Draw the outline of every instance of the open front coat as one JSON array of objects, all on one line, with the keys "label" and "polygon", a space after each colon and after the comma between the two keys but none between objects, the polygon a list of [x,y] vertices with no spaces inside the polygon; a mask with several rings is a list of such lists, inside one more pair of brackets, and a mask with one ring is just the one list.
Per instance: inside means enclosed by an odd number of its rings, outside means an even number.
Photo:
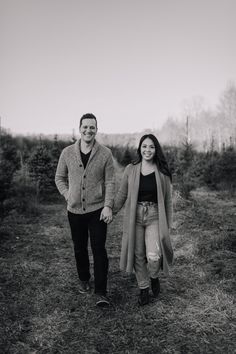
[{"label": "open front coat", "polygon": [[[141,163],[135,164],[137,165],[129,164],[125,169],[119,190],[115,199],[114,208],[115,213],[119,211],[125,203],[124,217],[123,222],[123,231],[121,251],[120,262],[120,269],[128,272],[132,272],[134,263],[135,235],[136,214],[136,210],[138,198],[139,184],[141,169]],[[157,237],[159,232],[161,250],[163,257],[163,263],[162,267],[165,274],[169,274],[169,266],[173,260],[173,251],[170,238],[169,229],[171,228],[172,220],[172,186],[169,177],[161,173],[156,166],[155,170],[155,174],[157,186],[157,194],[159,218]]]}]

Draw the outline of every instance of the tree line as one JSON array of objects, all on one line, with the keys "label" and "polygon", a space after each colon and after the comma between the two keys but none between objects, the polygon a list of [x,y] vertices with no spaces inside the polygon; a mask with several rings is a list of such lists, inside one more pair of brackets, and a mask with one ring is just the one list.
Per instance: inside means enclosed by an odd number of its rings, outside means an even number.
[{"label": "tree line", "polygon": [[[37,212],[39,203],[44,199],[49,199],[58,196],[54,181],[55,173],[58,159],[63,148],[69,144],[73,143],[73,139],[67,141],[58,139],[56,134],[53,140],[40,137],[36,139],[31,137],[15,137],[3,130],[0,137],[0,214],[2,218],[10,212],[14,210],[20,213],[32,213]],[[164,145],[163,149],[173,175],[173,184],[175,189],[185,198],[190,198],[192,190],[202,186],[217,190],[225,190],[235,193],[236,187],[236,149],[234,144],[224,146],[220,152],[213,143],[210,149],[206,152],[195,149],[192,143],[185,139],[181,145],[176,146]],[[127,145],[107,145],[112,151],[114,158],[118,161],[120,165],[125,166],[136,159],[136,146]]]},{"label": "tree line", "polygon": [[[199,96],[186,100],[183,105],[183,111],[181,117],[177,117],[173,115],[168,117],[163,125],[160,129],[146,129],[142,132],[138,132],[130,134],[101,134],[101,140],[108,145],[125,145],[128,140],[130,146],[136,146],[141,136],[145,133],[153,133],[158,139],[162,145],[176,146],[181,147],[185,139],[192,143],[196,150],[206,152],[211,150],[213,144],[216,151],[222,151],[225,147],[236,146],[236,87],[233,82],[229,82],[226,87],[222,92],[219,98],[217,105],[213,108],[209,108],[204,98]],[[158,125],[158,115],[156,118],[156,125]]]},{"label": "tree line", "polygon": [[21,137],[14,137],[2,129],[0,139],[0,214],[2,218],[12,210],[16,210],[21,213],[32,213],[37,212],[39,202],[50,195],[54,195],[56,191],[55,187],[54,178],[58,159],[62,150],[69,142],[58,140],[56,134],[53,140],[43,138]]}]

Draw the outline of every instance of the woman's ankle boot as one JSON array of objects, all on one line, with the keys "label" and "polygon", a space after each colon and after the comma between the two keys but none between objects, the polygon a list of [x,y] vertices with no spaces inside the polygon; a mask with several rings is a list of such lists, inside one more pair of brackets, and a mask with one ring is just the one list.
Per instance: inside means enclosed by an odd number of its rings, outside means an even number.
[{"label": "woman's ankle boot", "polygon": [[141,306],[145,305],[149,303],[149,288],[144,288],[146,289],[142,289],[141,288],[139,297],[138,302],[140,306]]},{"label": "woman's ankle boot", "polygon": [[154,297],[157,297],[159,295],[160,291],[160,282],[158,277],[156,278],[151,278],[151,286]]}]

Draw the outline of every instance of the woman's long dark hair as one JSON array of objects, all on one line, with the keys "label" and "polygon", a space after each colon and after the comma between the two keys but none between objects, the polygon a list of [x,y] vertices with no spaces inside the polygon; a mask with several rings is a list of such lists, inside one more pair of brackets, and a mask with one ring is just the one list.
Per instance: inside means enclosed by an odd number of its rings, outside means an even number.
[{"label": "woman's long dark hair", "polygon": [[159,170],[164,174],[170,177],[171,182],[172,180],[172,175],[170,171],[165,157],[159,142],[157,138],[152,134],[146,134],[141,137],[137,151],[138,156],[137,160],[134,161],[133,164],[136,164],[142,161],[141,148],[141,146],[144,140],[148,138],[151,139],[155,147],[155,153],[153,159],[154,163],[156,163]]}]

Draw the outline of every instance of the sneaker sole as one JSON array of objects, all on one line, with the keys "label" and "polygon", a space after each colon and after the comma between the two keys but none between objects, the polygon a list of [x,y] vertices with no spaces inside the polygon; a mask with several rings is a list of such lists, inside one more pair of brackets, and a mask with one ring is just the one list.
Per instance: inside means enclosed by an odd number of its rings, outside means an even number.
[{"label": "sneaker sole", "polygon": [[100,300],[96,302],[96,306],[101,307],[108,307],[110,305],[108,301],[104,300]]},{"label": "sneaker sole", "polygon": [[79,293],[82,294],[89,294],[90,292],[90,290],[86,291],[82,290],[79,290]]}]

